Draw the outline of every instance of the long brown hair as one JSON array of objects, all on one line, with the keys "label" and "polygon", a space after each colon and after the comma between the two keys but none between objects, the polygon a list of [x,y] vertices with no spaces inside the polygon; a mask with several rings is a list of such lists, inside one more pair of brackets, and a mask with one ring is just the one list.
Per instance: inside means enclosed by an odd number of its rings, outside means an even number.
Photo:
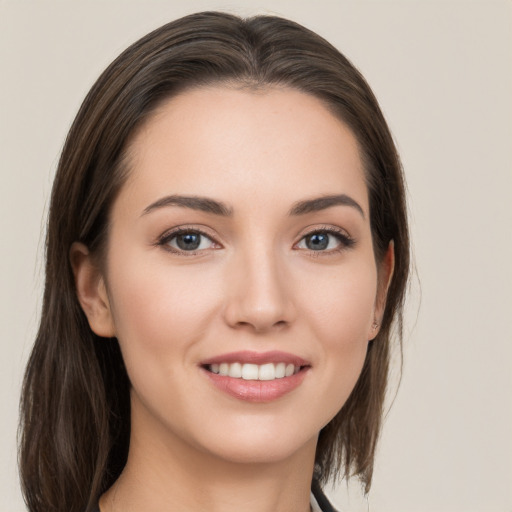
[{"label": "long brown hair", "polygon": [[396,343],[401,344],[402,309],[409,268],[409,245],[402,170],[395,146],[375,97],[363,77],[345,57],[318,35],[291,21],[275,17],[260,16],[244,19],[224,13],[206,12],[181,18],[148,34],[124,51],[102,74],[85,99],[70,130],[58,166],[52,193],[46,239],[46,279],[40,326],[25,376],[21,402],[20,441],[20,472],[25,499],[31,512],[85,512],[115,482],[126,463],[130,432],[129,382],[116,339],[104,340],[92,332],[78,302],[69,257],[71,243],[81,241],[101,260],[108,234],[110,208],[127,175],[126,152],[135,129],[167,98],[186,88],[215,83],[233,83],[252,87],[286,85],[317,97],[352,130],[357,139],[365,169],[369,195],[371,227],[377,262],[381,259],[393,239],[396,262],[378,338],[370,342],[365,364],[354,391],[334,419],[320,433],[316,456],[316,476],[322,483],[339,473],[359,476],[369,489],[376,443],[379,436],[389,365],[392,325],[396,326]]}]

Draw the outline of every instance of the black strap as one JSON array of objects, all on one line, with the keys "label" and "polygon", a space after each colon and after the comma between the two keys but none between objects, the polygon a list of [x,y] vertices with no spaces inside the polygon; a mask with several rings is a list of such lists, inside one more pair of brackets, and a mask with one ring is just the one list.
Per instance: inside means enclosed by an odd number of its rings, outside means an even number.
[{"label": "black strap", "polygon": [[323,492],[323,491],[319,484],[316,480],[313,480],[311,489],[314,496],[319,506],[323,512],[337,512],[335,508],[331,504]]}]

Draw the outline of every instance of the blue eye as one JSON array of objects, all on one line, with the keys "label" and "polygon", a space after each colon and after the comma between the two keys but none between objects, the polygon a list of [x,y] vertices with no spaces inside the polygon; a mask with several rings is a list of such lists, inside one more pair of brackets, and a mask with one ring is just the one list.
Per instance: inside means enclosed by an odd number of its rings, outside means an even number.
[{"label": "blue eye", "polygon": [[334,252],[352,246],[355,241],[344,233],[331,230],[318,230],[304,236],[298,244],[297,247],[300,249],[304,249],[317,252]]},{"label": "blue eye", "polygon": [[187,230],[179,230],[164,236],[160,241],[160,245],[166,246],[166,247],[175,252],[190,252],[199,251],[212,248],[215,244],[207,235],[199,231],[198,230]]},{"label": "blue eye", "polygon": [[[187,253],[191,255],[204,250],[219,248],[218,244],[202,231],[195,229],[188,229],[182,228],[163,235],[157,244],[172,252],[185,255]],[[304,236],[302,238],[295,247],[315,253],[336,253],[341,251],[354,245],[355,241],[344,232],[330,228],[328,229],[319,229]]]},{"label": "blue eye", "polygon": [[330,238],[333,238],[329,234],[325,233],[315,233],[306,237],[305,238],[305,243],[308,249],[313,250],[324,250],[329,248],[329,243],[331,242]]}]

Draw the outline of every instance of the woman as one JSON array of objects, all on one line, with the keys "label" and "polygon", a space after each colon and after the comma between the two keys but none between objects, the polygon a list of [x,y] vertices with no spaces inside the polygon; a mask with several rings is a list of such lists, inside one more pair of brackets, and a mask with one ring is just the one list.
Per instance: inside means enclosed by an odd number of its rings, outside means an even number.
[{"label": "woman", "polygon": [[319,486],[338,474],[359,476],[369,490],[387,379],[392,324],[399,328],[408,270],[408,240],[403,181],[399,159],[383,116],[369,87],[352,65],[322,38],[295,23],[275,17],[240,18],[222,13],[197,13],[164,26],[132,45],[107,68],[88,94],[67,137],[53,187],[47,237],[46,285],[40,328],[26,373],[22,400],[21,477],[30,511],[232,510],[283,511],[331,510]]}]

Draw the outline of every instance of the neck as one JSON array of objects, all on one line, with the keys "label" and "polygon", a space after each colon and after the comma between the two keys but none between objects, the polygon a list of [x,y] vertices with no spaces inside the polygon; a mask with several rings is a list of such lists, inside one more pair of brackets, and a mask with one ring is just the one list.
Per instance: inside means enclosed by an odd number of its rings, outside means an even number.
[{"label": "neck", "polygon": [[196,448],[166,431],[166,436],[151,430],[137,428],[137,423],[133,421],[128,461],[122,474],[110,490],[102,496],[100,502],[101,512],[162,512],[186,510],[190,512],[208,511],[218,512],[309,512],[310,491],[313,472],[316,443],[316,438],[286,458],[273,461],[253,462],[228,460]]}]

